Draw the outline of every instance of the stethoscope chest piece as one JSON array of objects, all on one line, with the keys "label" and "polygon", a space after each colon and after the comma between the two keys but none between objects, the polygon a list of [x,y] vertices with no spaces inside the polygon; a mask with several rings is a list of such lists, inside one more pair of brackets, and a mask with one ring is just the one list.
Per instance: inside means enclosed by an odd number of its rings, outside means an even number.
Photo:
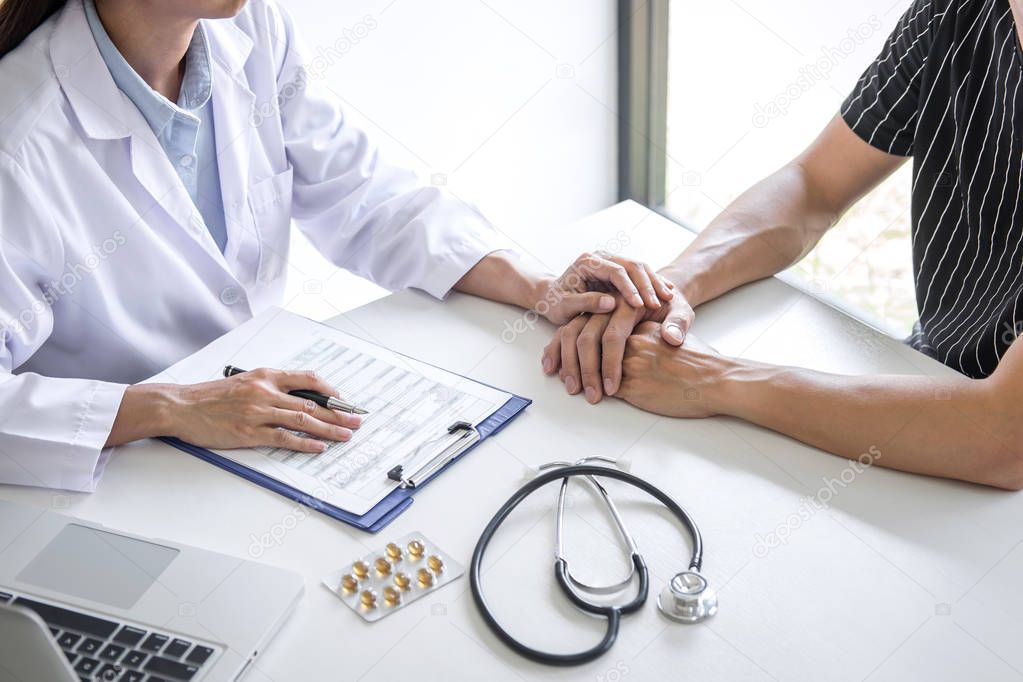
[{"label": "stethoscope chest piece", "polygon": [[675,575],[659,595],[657,604],[659,609],[666,617],[679,622],[692,624],[698,623],[711,617],[717,612],[718,605],[716,592],[708,586],[706,579],[699,573],[692,571],[684,571]]}]

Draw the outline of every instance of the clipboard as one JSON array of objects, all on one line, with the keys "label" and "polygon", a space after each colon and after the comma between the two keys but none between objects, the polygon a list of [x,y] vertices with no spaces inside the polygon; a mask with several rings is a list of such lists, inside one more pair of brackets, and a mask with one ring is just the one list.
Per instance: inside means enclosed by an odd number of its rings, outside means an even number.
[{"label": "clipboard", "polygon": [[479,423],[473,431],[479,436],[465,443],[463,447],[452,453],[439,452],[423,466],[430,466],[438,456],[446,458],[434,471],[424,472],[422,466],[416,472],[401,472],[414,481],[414,485],[399,485],[366,513],[361,515],[354,514],[300,490],[262,472],[251,468],[204,448],[187,443],[176,438],[164,437],[159,439],[176,448],[229,472],[337,520],[369,533],[377,533],[411,506],[414,494],[489,437],[497,433],[532,403],[530,399],[513,394],[504,404]]}]

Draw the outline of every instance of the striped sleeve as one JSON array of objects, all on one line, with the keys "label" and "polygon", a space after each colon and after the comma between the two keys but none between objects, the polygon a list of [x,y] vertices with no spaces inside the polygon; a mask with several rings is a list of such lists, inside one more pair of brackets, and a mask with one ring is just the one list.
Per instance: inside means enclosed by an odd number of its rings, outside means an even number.
[{"label": "striped sleeve", "polygon": [[874,62],[866,69],[841,107],[841,115],[853,132],[870,145],[891,154],[909,157],[912,153],[916,123],[920,104],[921,78],[931,42],[931,34],[937,18],[934,8],[934,0],[914,0],[909,8],[902,16]]}]

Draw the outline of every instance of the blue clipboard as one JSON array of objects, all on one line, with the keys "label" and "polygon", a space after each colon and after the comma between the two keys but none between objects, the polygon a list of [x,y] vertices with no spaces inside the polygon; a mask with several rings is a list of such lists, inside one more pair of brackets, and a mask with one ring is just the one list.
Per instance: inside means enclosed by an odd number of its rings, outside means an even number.
[{"label": "blue clipboard", "polygon": [[204,448],[198,447],[175,438],[165,437],[161,440],[187,453],[317,511],[364,531],[375,533],[384,528],[412,504],[414,494],[423,486],[467,454],[487,438],[499,431],[531,404],[531,400],[514,394],[505,404],[476,426],[480,438],[427,480],[413,488],[396,488],[363,515],[356,515],[308,494],[261,472],[240,464]]}]

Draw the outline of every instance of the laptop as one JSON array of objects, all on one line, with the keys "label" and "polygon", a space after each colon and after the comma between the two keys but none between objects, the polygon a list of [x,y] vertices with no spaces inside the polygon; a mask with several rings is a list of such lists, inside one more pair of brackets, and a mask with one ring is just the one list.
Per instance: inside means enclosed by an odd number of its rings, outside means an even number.
[{"label": "laptop", "polygon": [[140,537],[50,511],[0,500],[0,682],[27,682],[93,680],[136,682],[186,681],[225,681],[239,679],[282,625],[304,592],[303,579],[293,572],[173,542]]}]

